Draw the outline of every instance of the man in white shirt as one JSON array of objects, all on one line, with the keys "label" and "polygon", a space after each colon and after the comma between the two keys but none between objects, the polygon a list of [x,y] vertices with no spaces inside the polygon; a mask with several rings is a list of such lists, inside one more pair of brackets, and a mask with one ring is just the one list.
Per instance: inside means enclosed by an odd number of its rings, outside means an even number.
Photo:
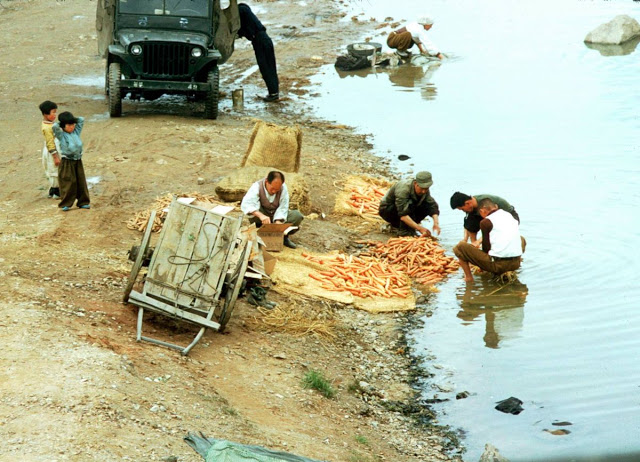
[{"label": "man in white shirt", "polygon": [[409,22],[403,27],[390,33],[387,40],[387,44],[390,48],[395,49],[397,54],[402,58],[406,58],[410,56],[409,50],[415,43],[423,55],[432,56],[442,59],[444,56],[427,36],[426,31],[430,30],[433,24],[433,19],[427,15],[414,22]]},{"label": "man in white shirt", "polygon": [[[242,200],[241,205],[242,212],[250,216],[250,221],[260,228],[263,224],[276,223],[290,223],[295,226],[299,226],[304,217],[298,210],[289,210],[289,195],[285,180],[284,173],[277,171],[270,171],[266,177],[252,184]],[[287,234],[284,238],[284,245],[290,248],[294,249],[298,246],[290,240]],[[296,229],[288,234],[294,234],[297,230]]]},{"label": "man in white shirt", "polygon": [[521,256],[526,246],[526,240],[520,235],[518,221],[508,212],[499,208],[491,199],[485,198],[478,203],[478,211],[482,218],[480,222],[480,229],[482,233],[482,250],[463,240],[453,248],[453,252],[458,258],[465,275],[465,281],[472,282],[473,278],[469,264],[473,264],[484,270],[498,275],[510,271],[514,271],[521,266]]}]

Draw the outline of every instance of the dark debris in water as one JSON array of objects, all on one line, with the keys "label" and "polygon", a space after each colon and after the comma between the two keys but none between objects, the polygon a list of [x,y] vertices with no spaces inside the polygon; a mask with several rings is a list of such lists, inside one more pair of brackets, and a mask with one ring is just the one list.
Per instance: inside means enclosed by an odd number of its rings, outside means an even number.
[{"label": "dark debris in water", "polygon": [[544,431],[553,435],[560,436],[562,436],[567,435],[571,433],[569,430],[564,429],[560,429],[554,430],[545,429],[542,431]]},{"label": "dark debris in water", "polygon": [[518,415],[520,413],[525,409],[520,406],[524,403],[519,399],[515,397],[511,397],[504,400],[498,401],[495,409],[504,413],[509,413],[514,415]]},{"label": "dark debris in water", "polygon": [[565,421],[555,421],[557,422],[553,422],[552,425],[557,426],[571,426],[572,424],[571,422]]}]

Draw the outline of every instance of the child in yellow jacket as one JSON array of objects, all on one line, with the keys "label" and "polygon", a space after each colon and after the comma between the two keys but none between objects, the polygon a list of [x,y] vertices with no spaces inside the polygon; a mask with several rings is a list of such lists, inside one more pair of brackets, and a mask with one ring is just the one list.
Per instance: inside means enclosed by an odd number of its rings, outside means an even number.
[{"label": "child in yellow jacket", "polygon": [[43,118],[41,129],[44,136],[44,145],[42,153],[42,164],[47,178],[49,182],[48,198],[56,198],[60,198],[60,192],[58,180],[58,165],[60,164],[59,143],[55,137],[52,128],[57,115],[57,107],[56,103],[47,100],[39,105]]}]

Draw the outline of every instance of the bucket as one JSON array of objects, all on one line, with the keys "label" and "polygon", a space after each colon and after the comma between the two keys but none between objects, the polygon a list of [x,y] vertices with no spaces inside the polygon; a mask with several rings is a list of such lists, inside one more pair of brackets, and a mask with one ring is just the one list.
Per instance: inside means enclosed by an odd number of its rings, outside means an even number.
[{"label": "bucket", "polygon": [[232,101],[233,109],[237,111],[240,111],[244,109],[244,93],[243,88],[238,88],[240,89],[234,89],[232,92]]}]

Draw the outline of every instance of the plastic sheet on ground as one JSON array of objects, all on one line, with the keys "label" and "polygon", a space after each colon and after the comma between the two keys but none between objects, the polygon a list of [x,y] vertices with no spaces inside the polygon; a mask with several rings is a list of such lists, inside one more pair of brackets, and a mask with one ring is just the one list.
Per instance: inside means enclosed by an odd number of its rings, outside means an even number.
[{"label": "plastic sheet on ground", "polygon": [[320,462],[320,461],[279,451],[270,450],[259,446],[247,445],[224,440],[200,436],[190,433],[184,440],[204,458],[206,462]]}]

